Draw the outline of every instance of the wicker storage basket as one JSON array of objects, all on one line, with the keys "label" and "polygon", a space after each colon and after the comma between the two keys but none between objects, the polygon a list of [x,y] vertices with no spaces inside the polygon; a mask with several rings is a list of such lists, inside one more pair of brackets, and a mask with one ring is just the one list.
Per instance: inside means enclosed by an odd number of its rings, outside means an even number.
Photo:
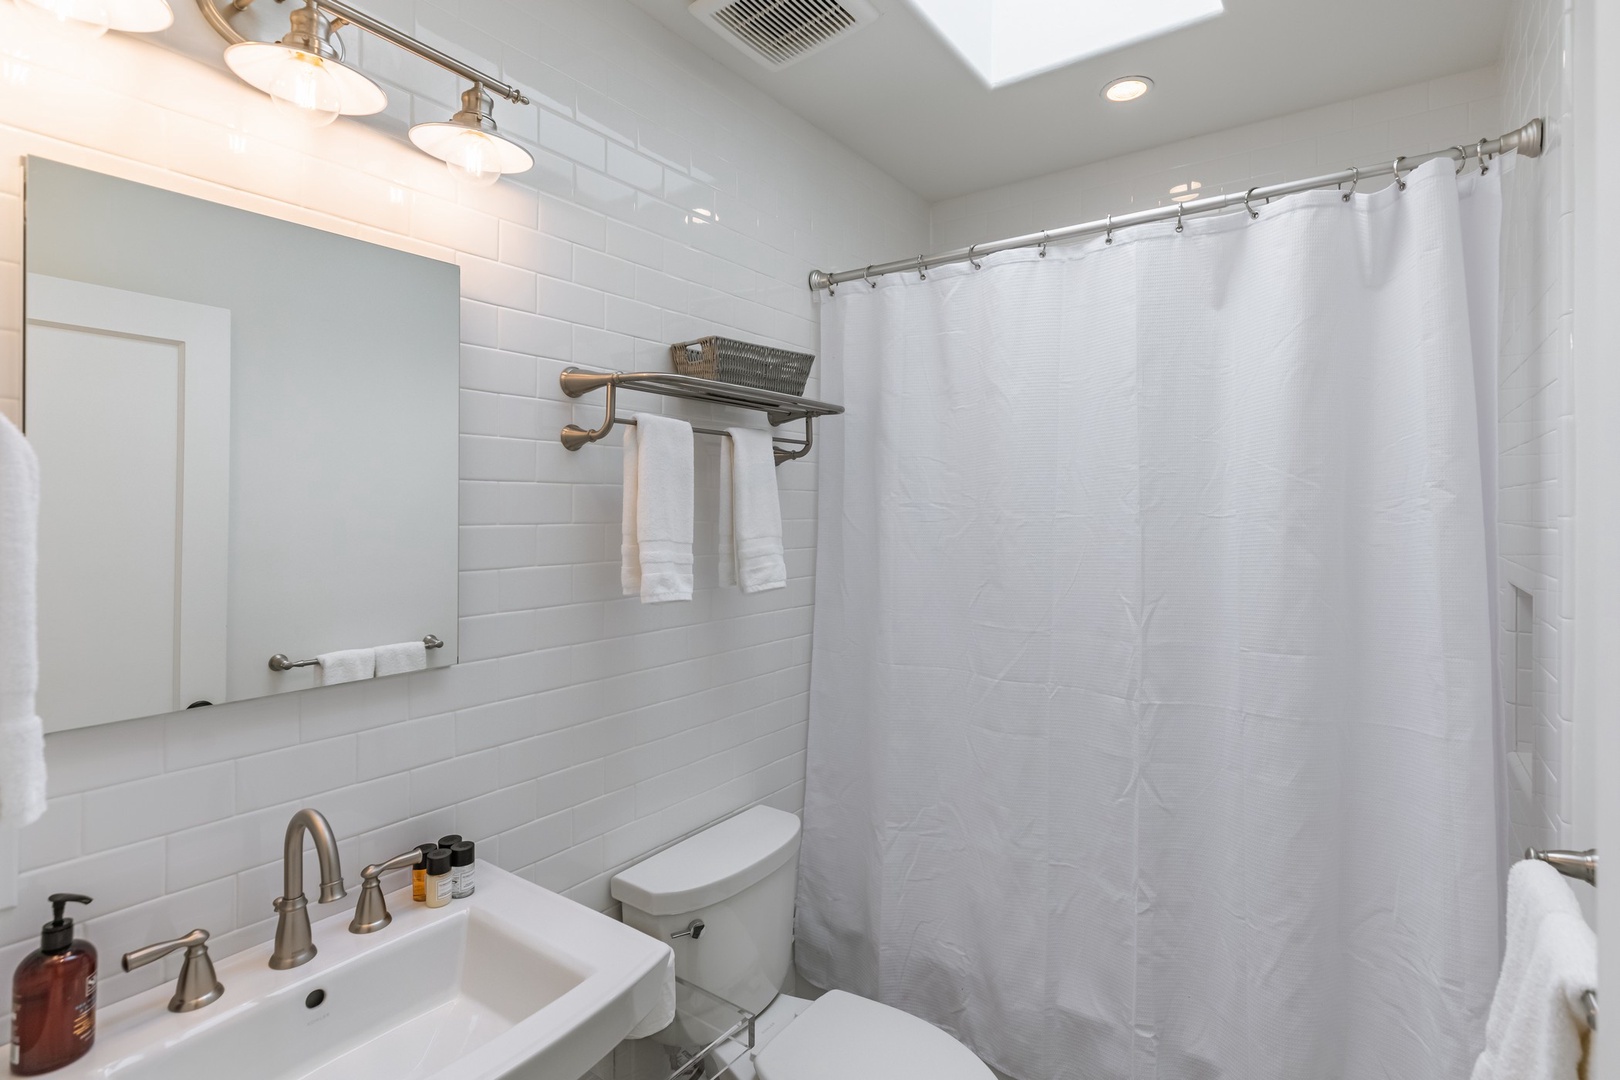
[{"label": "wicker storage basket", "polygon": [[727,338],[711,336],[670,346],[673,370],[678,374],[726,382],[748,387],[793,395],[802,395],[815,356]]}]

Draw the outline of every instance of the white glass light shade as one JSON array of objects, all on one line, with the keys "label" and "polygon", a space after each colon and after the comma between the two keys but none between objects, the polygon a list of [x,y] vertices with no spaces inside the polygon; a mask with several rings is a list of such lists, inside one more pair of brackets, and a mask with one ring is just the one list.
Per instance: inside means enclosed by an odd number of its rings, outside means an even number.
[{"label": "white glass light shade", "polygon": [[414,125],[409,132],[410,139],[419,149],[445,162],[453,176],[464,182],[478,186],[494,184],[502,174],[525,172],[533,166],[533,158],[520,147],[497,134],[483,131],[454,122],[437,122]]},{"label": "white glass light shade", "polygon": [[111,17],[104,0],[18,0],[19,6],[31,15],[48,23],[66,33],[90,38],[98,37],[110,28]]},{"label": "white glass light shade", "polygon": [[137,33],[149,33],[164,30],[173,23],[173,12],[166,0],[18,0],[24,5],[63,23],[77,23],[79,28],[96,35],[108,29]]},{"label": "white glass light shade", "polygon": [[232,71],[250,85],[268,94],[280,104],[286,105],[306,123],[316,127],[329,123],[339,115],[370,115],[381,111],[387,104],[386,94],[368,78],[337,61],[277,43],[240,42],[225,49],[225,60]]}]

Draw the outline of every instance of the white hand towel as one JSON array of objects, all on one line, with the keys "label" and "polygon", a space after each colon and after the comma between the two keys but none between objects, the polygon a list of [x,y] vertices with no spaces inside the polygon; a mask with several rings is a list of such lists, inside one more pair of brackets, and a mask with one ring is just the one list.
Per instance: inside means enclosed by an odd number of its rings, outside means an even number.
[{"label": "white hand towel", "polygon": [[317,685],[331,685],[374,678],[376,663],[376,650],[371,648],[331,652],[317,655],[318,669]]},{"label": "white hand towel", "polygon": [[757,429],[732,428],[721,449],[719,541],[719,578],[721,586],[739,585],[746,594],[786,587],[786,578],[780,505],[771,432]]},{"label": "white hand towel", "polygon": [[654,414],[636,414],[637,426],[627,426],[624,443],[623,517],[621,583],[625,595],[640,595],[643,603],[691,600],[693,589],[693,526],[694,462],[692,431],[688,423]]},{"label": "white hand towel", "polygon": [[1486,1046],[1473,1068],[1472,1080],[1574,1080],[1581,1075],[1587,1035],[1583,993],[1596,989],[1597,965],[1596,941],[1566,883],[1552,867],[1533,859],[1515,863],[1509,877],[1506,947],[1502,969],[1487,1023]]},{"label": "white hand towel", "polygon": [[382,677],[424,670],[427,666],[427,655],[424,641],[419,640],[381,646],[375,648],[375,677]]},{"label": "white hand towel", "polygon": [[46,773],[41,719],[35,713],[35,697],[38,685],[36,599],[39,487],[38,459],[20,431],[6,418],[0,415],[0,825],[17,829],[38,819],[46,809]]}]

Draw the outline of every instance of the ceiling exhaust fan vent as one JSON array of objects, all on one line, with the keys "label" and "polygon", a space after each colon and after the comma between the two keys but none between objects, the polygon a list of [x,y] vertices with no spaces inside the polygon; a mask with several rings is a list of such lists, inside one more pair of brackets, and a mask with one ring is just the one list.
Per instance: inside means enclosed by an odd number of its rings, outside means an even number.
[{"label": "ceiling exhaust fan vent", "polygon": [[878,12],[867,0],[694,0],[689,11],[727,40],[765,66],[774,69],[785,67],[800,60],[877,18]]}]

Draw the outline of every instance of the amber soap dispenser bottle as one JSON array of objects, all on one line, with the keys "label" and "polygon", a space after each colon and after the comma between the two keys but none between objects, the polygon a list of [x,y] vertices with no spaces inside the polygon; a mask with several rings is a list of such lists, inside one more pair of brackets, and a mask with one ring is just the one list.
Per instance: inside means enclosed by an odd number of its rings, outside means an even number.
[{"label": "amber soap dispenser bottle", "polygon": [[54,919],[42,927],[41,947],[18,966],[13,981],[11,1071],[13,1075],[33,1076],[59,1069],[82,1057],[94,1045],[97,954],[91,943],[73,938],[73,920],[63,917],[67,903],[91,903],[90,897],[76,894],[53,894],[48,898],[53,907]]}]

